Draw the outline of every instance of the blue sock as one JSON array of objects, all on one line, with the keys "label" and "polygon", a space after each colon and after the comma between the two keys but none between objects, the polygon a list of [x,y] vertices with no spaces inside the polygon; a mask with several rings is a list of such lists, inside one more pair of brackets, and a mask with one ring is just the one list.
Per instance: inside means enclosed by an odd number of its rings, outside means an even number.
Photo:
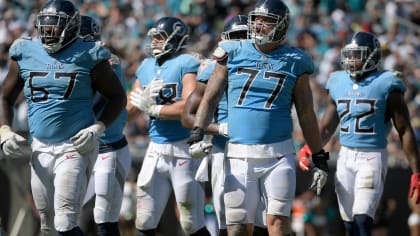
[{"label": "blue sock", "polygon": [[154,236],[156,235],[156,231],[155,229],[145,230],[141,230],[137,229],[137,236]]},{"label": "blue sock", "polygon": [[355,231],[357,236],[371,236],[372,232],[373,223],[373,219],[367,215],[355,215],[354,218],[354,224],[356,229]]},{"label": "blue sock", "polygon": [[352,236],[354,235],[355,225],[354,227],[354,222],[352,222],[344,221],[344,226],[345,230],[347,233],[347,235]]},{"label": "blue sock", "polygon": [[58,235],[61,236],[84,236],[84,234],[80,228],[78,227],[76,227],[71,230],[63,232],[58,232]]},{"label": "blue sock", "polygon": [[98,235],[101,236],[120,236],[118,225],[118,222],[106,222],[108,223],[103,223],[97,224],[98,231]]}]

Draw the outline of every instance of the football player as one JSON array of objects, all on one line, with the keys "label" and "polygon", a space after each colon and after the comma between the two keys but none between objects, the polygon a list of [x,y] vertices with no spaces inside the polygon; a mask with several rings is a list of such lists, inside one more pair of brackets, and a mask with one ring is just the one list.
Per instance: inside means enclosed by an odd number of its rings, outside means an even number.
[{"label": "football player", "polygon": [[[226,93],[224,93],[218,105],[215,117],[216,123],[210,123],[205,133],[212,134],[211,143],[199,143],[205,146],[192,146],[190,151],[193,157],[199,158],[211,154],[211,181],[213,202],[218,222],[219,230],[219,236],[227,235],[225,219],[223,195],[224,170],[224,150],[228,139],[227,126],[227,106]],[[205,90],[206,85],[209,78],[216,65],[216,61],[209,59],[203,59],[201,63],[197,77],[198,82],[196,88],[188,98],[184,108],[182,119],[183,125],[192,130],[196,111]],[[247,23],[248,17],[245,15],[237,15],[227,21],[221,34],[221,40],[242,40],[247,39],[248,28]],[[263,214],[258,214],[256,225],[258,225],[254,231],[254,235],[261,235],[255,231],[261,231],[267,233],[264,224],[265,218]],[[205,158],[203,161],[207,161]]]},{"label": "football player", "polygon": [[[415,204],[420,201],[420,167],[419,156],[407,106],[404,99],[405,84],[395,73],[380,69],[381,53],[381,44],[375,35],[367,32],[356,32],[341,50],[341,61],[343,70],[332,73],[327,82],[326,87],[329,93],[328,105],[321,122],[320,128],[323,144],[327,143],[339,126],[339,138],[341,145],[337,162],[337,169],[335,175],[335,190],[337,195],[340,213],[348,235],[372,235],[373,219],[382,195],[387,169],[388,158],[386,148],[388,135],[393,124],[397,131],[412,171],[411,182],[409,197],[415,197]],[[300,167],[303,171],[309,168],[310,163],[307,157],[311,155],[311,148],[305,145],[299,152]]]},{"label": "football player", "polygon": [[288,45],[284,41],[289,24],[290,14],[288,7],[280,0],[258,0],[248,15],[248,30],[250,40],[233,41],[231,40],[221,41],[213,54],[217,61],[215,68],[207,84],[205,92],[198,109],[189,141],[192,147],[203,142],[203,134],[211,120],[223,92],[227,88],[228,114],[227,123],[229,138],[227,146],[224,192],[224,201],[226,213],[226,222],[229,235],[244,235],[252,232],[247,225],[252,225],[257,214],[258,200],[262,198],[265,202],[267,227],[270,235],[286,235],[291,233],[290,224],[290,214],[296,186],[295,163],[295,153],[292,137],[292,123],[291,110],[294,103],[304,135],[311,147],[315,150],[314,157],[315,163],[313,185],[319,193],[326,181],[328,169],[327,162],[329,154],[322,150],[320,136],[317,130],[316,116],[312,104],[312,96],[309,84],[309,76],[314,70],[313,62],[306,52]]},{"label": "football player", "polygon": [[200,160],[191,158],[189,154],[187,140],[189,133],[188,129],[184,128],[181,123],[181,114],[186,100],[196,86],[196,76],[200,61],[193,56],[182,52],[188,37],[188,27],[184,22],[175,17],[162,17],[156,21],[148,33],[151,38],[151,44],[148,48],[153,56],[145,59],[136,71],[137,80],[130,95],[128,109],[130,118],[140,111],[150,116],[150,122],[149,135],[151,140],[147,149],[138,178],[136,226],[138,230],[138,235],[154,235],[159,222],[171,192],[174,191],[177,206],[179,213],[181,227],[187,235],[209,235],[204,223],[204,190],[200,183],[194,179],[197,168]]},{"label": "football player", "polygon": [[[49,0],[42,7],[36,19],[36,27],[39,38],[18,38],[9,49],[10,67],[2,88],[1,140],[2,151],[7,155],[19,155],[19,146],[24,140],[11,130],[13,106],[19,93],[23,90],[28,106],[28,118],[30,134],[32,139],[31,174],[31,186],[35,205],[40,215],[42,235],[56,235],[55,230],[61,235],[84,235],[78,225],[83,197],[85,193],[87,181],[98,153],[98,139],[108,126],[115,120],[126,104],[125,92],[108,61],[111,57],[110,52],[99,43],[85,41],[78,37],[80,26],[80,14],[71,1],[63,0]],[[100,92],[108,101],[101,115],[96,120],[93,108],[94,90]]]},{"label": "football player", "polygon": [[[99,154],[94,165],[93,172],[88,185],[88,189],[93,188],[95,196],[94,219],[97,225],[99,236],[114,235],[120,235],[118,224],[119,217],[122,201],[124,184],[131,165],[131,157],[127,141],[123,132],[127,119],[127,111],[125,108],[113,123],[107,127],[105,131],[99,138]],[[86,41],[100,41],[100,26],[92,17],[83,15],[81,17],[81,27],[79,36]],[[112,54],[109,61],[123,88],[125,88],[125,80],[119,59],[116,55]],[[96,93],[94,103],[94,110],[97,118],[101,115],[108,100],[99,93]],[[90,195],[84,198],[89,199],[94,196]]]}]

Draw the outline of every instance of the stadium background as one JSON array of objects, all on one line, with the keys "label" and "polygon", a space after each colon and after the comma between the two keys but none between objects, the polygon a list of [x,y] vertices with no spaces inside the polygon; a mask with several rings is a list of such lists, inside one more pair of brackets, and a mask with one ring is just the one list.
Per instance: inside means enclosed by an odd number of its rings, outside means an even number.
[{"label": "stadium background", "polygon": [[[418,143],[420,147],[420,2],[413,0],[398,0],[394,1],[378,0],[285,0],[291,11],[292,19],[287,36],[288,43],[306,50],[313,56],[316,67],[311,83],[317,115],[321,118],[325,105],[325,92],[323,88],[329,73],[339,68],[340,48],[352,32],[362,30],[374,32],[381,41],[383,51],[382,60],[384,69],[400,71],[407,88],[405,98],[409,108]],[[254,0],[96,0],[74,0],[81,13],[92,16],[99,21],[102,28],[102,39],[114,53],[120,57],[128,84],[133,84],[135,69],[147,55],[143,49],[149,42],[146,33],[156,19],[166,15],[177,16],[186,22],[191,28],[188,52],[196,52],[208,57],[217,43],[225,21],[236,14],[247,14]],[[37,235],[38,219],[32,203],[30,189],[29,148],[24,146],[28,158],[7,160],[0,157],[0,214],[3,226],[10,236],[22,235],[27,236]],[[407,219],[410,212],[407,199],[410,171],[397,134],[394,129],[388,138],[389,170],[381,206],[378,212],[376,234],[387,231],[389,235],[409,235]],[[309,183],[309,174],[298,171],[298,183],[294,207],[293,222],[297,235],[302,235],[303,222],[307,222],[306,227],[308,235],[313,232],[317,235],[343,235],[342,227],[338,214],[333,185],[332,174],[320,199],[306,190]],[[0,87],[8,70],[8,50],[13,40],[21,36],[32,36],[36,34],[34,27],[34,19],[44,1],[40,0],[0,0]],[[132,172],[127,180],[121,222],[125,235],[131,235],[135,206],[133,196],[136,177],[148,142],[147,132],[148,118],[140,115],[135,121],[129,123],[126,128],[133,160]],[[175,229],[180,230],[175,221],[175,214],[171,200],[160,226],[160,235],[174,235]],[[14,128],[27,136],[26,109],[25,103],[22,98],[16,108]],[[326,146],[332,153],[331,169],[335,169],[336,152],[340,146],[336,137]],[[94,232],[88,204],[83,219],[83,227],[90,232]],[[300,129],[296,122],[294,135],[296,148],[300,148],[304,142]],[[211,209],[211,198],[205,210],[210,221],[214,219]]]}]

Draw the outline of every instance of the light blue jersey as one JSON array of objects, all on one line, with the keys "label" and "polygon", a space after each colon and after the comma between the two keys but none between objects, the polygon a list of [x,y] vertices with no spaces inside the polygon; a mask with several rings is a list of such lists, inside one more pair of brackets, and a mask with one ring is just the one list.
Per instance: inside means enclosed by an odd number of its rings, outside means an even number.
[{"label": "light blue jersey", "polygon": [[48,54],[44,49],[41,43],[38,39],[22,38],[14,42],[9,51],[9,56],[18,63],[21,76],[24,81],[24,93],[28,106],[28,117],[30,133],[34,137],[46,143],[57,143],[68,139],[74,135],[80,130],[87,127],[93,123],[95,119],[92,107],[93,101],[93,94],[90,72],[99,62],[110,59],[110,54],[108,50],[103,47],[98,43],[88,42],[78,39],[67,47],[54,54]]},{"label": "light blue jersey", "polygon": [[[100,146],[114,143],[125,139],[125,135],[123,133],[124,128],[127,120],[128,112],[125,108],[114,121],[107,128],[100,138]],[[114,55],[112,55],[111,63],[113,70],[117,76],[123,88],[127,87],[124,75],[118,57]],[[100,111],[96,113],[96,117],[99,118],[103,112],[106,103],[102,102],[105,99],[101,98],[99,103],[95,103],[95,111],[98,110]],[[126,142],[123,143],[126,144]]]},{"label": "light blue jersey", "polygon": [[[168,59],[160,66],[155,58],[149,58],[145,59],[137,70],[136,75],[143,87],[146,87],[154,78],[164,80],[165,84],[161,91],[157,100],[157,104],[165,105],[173,103],[182,99],[182,91],[183,87],[182,80],[183,76],[188,73],[197,73],[200,63],[196,58],[188,54],[181,54]],[[166,120],[158,118],[153,118],[150,123],[149,134],[151,140],[156,143],[161,144],[177,141],[188,138],[190,133],[188,129],[184,128],[180,120]]]},{"label": "light blue jersey", "polygon": [[310,74],[314,72],[314,66],[312,61],[308,54],[299,49],[285,45],[281,45],[275,51],[265,54],[257,50],[250,40],[245,40],[241,41],[222,41],[218,45],[229,54],[227,64],[229,76],[228,81],[228,124],[229,142],[243,144],[267,144],[284,141],[292,138],[292,132],[293,128],[292,123],[291,110],[293,102],[293,92],[297,79],[304,73]]},{"label": "light blue jersey", "polygon": [[[216,62],[212,60],[207,59],[201,64],[199,72],[197,76],[197,80],[199,81],[207,84],[208,81],[211,75],[215,68]],[[219,102],[218,107],[214,116],[214,120],[218,123],[226,123],[227,121],[227,102],[226,91]],[[214,146],[216,146],[222,150],[224,150],[228,138],[221,135],[214,135],[212,139],[212,142]]]},{"label": "light blue jersey", "polygon": [[387,99],[391,91],[397,90],[405,92],[405,87],[402,81],[391,72],[385,71],[379,71],[370,74],[361,81],[355,82],[350,78],[349,74],[344,71],[339,71],[331,74],[326,86],[337,107],[337,112],[340,118],[340,141],[343,146],[354,148],[385,148],[387,144],[387,138],[391,128],[391,124],[390,117],[386,115]]}]

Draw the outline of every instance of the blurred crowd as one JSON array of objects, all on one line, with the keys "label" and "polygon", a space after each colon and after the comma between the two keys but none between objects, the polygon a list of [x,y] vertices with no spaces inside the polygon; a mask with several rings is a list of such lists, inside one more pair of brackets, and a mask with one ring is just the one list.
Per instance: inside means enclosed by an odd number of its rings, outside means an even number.
[{"label": "blurred crowd", "polygon": [[[288,43],[308,51],[315,62],[316,70],[312,77],[312,86],[315,106],[318,117],[321,117],[324,109],[326,96],[324,86],[330,72],[340,69],[340,49],[354,31],[369,31],[377,34],[382,46],[382,65],[385,69],[396,71],[407,86],[405,97],[409,110],[419,146],[420,140],[420,2],[415,0],[284,0],[291,12],[291,22],[287,36]],[[102,40],[121,60],[128,86],[127,92],[135,79],[134,73],[141,61],[148,56],[144,48],[150,41],[146,33],[155,20],[163,16],[177,16],[190,26],[190,36],[187,51],[209,57],[219,40],[219,34],[223,28],[224,22],[231,17],[240,14],[247,14],[255,0],[92,0],[73,0],[81,14],[94,17],[100,24],[102,31]],[[0,0],[0,87],[8,70],[8,50],[14,40],[21,36],[35,36],[34,20],[44,1],[40,0]],[[147,131],[149,119],[145,116],[141,116],[127,125],[126,132],[132,151],[134,170],[130,178],[134,180],[138,169],[135,165],[140,162],[148,143]],[[398,136],[395,131],[390,134],[388,147],[389,155],[389,166],[394,167],[408,167]],[[25,105],[23,101],[18,108],[15,126],[23,132],[27,130]],[[297,149],[305,142],[296,122],[295,140]],[[317,201],[308,193],[297,198],[297,208],[301,200],[308,198],[313,206]],[[333,152],[337,150],[339,144],[337,138],[329,142],[327,149]]]},{"label": "blurred crowd", "polygon": [[[322,115],[325,102],[324,85],[330,72],[340,68],[340,49],[353,31],[369,31],[375,33],[379,38],[383,47],[382,64],[385,69],[398,71],[407,86],[406,98],[417,137],[420,143],[420,96],[418,92],[420,88],[420,2],[412,0],[399,0],[395,1],[377,0],[285,0],[291,11],[292,20],[287,35],[288,43],[306,50],[311,54],[316,65],[316,72],[312,75],[315,104],[318,115]],[[196,0],[75,0],[73,2],[79,7],[81,14],[92,16],[100,23],[102,31],[102,39],[114,53],[120,57],[128,83],[127,92],[135,79],[134,72],[144,57],[148,56],[143,47],[151,42],[146,33],[155,20],[166,15],[179,17],[190,26],[190,38],[187,50],[208,57],[217,44],[224,22],[231,17],[238,14],[246,14],[254,2],[253,0],[218,0],[212,1]],[[8,70],[7,59],[8,50],[13,40],[21,36],[35,36],[34,19],[43,3],[43,0],[0,0],[0,85]],[[147,146],[147,117],[139,116],[138,120],[127,126],[127,133],[139,154],[133,156],[141,156],[141,150]],[[389,138],[390,165],[405,166],[405,159],[399,147],[397,134],[394,132]],[[302,144],[303,139],[298,128],[295,137],[297,148]],[[332,150],[337,149],[338,142],[331,141]],[[21,112],[21,120],[25,121],[24,112]],[[26,125],[20,124],[23,130]]]}]

